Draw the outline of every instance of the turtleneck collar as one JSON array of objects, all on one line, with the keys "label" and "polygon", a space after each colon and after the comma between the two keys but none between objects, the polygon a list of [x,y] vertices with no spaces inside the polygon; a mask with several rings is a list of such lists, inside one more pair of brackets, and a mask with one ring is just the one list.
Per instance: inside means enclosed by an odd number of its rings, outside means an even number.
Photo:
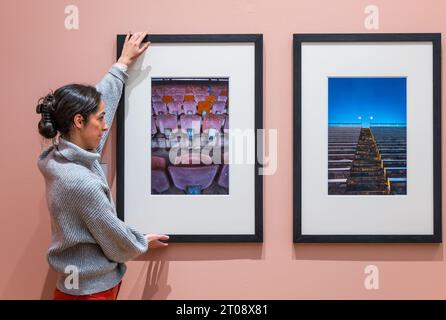
[{"label": "turtleneck collar", "polygon": [[93,151],[89,151],[84,149],[73,143],[60,137],[58,145],[56,147],[59,152],[62,156],[68,160],[81,164],[87,167],[91,167],[96,160],[100,160],[101,156],[97,152]]}]

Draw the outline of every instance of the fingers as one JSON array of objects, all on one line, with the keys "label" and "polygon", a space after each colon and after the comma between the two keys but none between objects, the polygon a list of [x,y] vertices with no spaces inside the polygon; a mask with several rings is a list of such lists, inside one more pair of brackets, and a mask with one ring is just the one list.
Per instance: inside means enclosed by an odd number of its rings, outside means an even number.
[{"label": "fingers", "polygon": [[126,35],[125,41],[127,42],[130,40],[136,44],[141,44],[144,39],[148,34],[148,32],[137,32],[133,34],[131,34],[131,31],[128,31],[128,33]]},{"label": "fingers", "polygon": [[141,43],[148,34],[148,32],[140,32],[140,33],[137,39],[135,39],[135,41],[139,46]]},{"label": "fingers", "polygon": [[165,243],[158,240],[153,240],[148,243],[148,247],[154,249],[152,248],[156,248],[167,247],[168,245],[168,243]]},{"label": "fingers", "polygon": [[168,240],[169,238],[169,236],[168,235],[160,234],[154,234],[153,236],[153,240]]},{"label": "fingers", "polygon": [[149,234],[144,237],[146,237],[151,240],[168,240],[169,238],[169,236],[164,234]]},{"label": "fingers", "polygon": [[143,53],[149,46],[151,43],[152,42],[147,42],[143,44],[143,45],[139,50],[139,54]]},{"label": "fingers", "polygon": [[133,33],[132,35],[131,31],[129,31],[126,36],[125,41],[125,43],[136,43],[136,39],[138,39],[141,33],[139,32]]},{"label": "fingers", "polygon": [[169,236],[167,235],[159,235],[158,238],[160,240],[168,240],[169,238]]},{"label": "fingers", "polygon": [[133,34],[131,38],[130,39],[132,42],[139,45],[144,38],[147,33],[143,32],[138,32],[134,34]]},{"label": "fingers", "polygon": [[169,238],[169,236],[168,235],[158,234],[149,234],[144,236],[147,239],[149,248],[156,248],[167,247],[168,245],[168,243],[166,243],[159,240],[168,240]]}]

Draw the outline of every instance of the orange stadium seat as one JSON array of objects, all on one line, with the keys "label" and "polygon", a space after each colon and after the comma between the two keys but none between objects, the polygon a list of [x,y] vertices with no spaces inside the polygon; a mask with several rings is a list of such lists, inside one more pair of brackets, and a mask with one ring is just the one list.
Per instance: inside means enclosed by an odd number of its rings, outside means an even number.
[{"label": "orange stadium seat", "polygon": [[163,95],[163,101],[164,103],[168,103],[173,102],[173,97],[169,95],[165,95],[164,97]]},{"label": "orange stadium seat", "polygon": [[208,101],[200,101],[199,103],[198,101],[197,113],[201,115],[204,111],[206,114],[210,113],[212,104],[212,102]]}]

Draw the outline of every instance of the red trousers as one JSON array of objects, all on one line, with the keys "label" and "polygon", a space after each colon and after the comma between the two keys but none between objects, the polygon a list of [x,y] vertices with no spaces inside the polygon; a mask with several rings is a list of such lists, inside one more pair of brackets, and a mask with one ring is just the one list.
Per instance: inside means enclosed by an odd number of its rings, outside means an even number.
[{"label": "red trousers", "polygon": [[87,295],[83,295],[79,296],[67,294],[62,292],[56,288],[54,294],[54,300],[117,300],[117,297],[120,289],[121,283],[121,281],[119,284],[112,288],[108,290],[101,292],[93,294]]}]

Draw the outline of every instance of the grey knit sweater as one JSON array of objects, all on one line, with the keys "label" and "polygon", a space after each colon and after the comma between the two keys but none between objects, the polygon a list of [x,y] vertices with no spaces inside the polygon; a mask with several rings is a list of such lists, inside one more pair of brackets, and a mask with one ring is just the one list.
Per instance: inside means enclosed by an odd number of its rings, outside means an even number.
[{"label": "grey knit sweater", "polygon": [[[59,143],[51,146],[39,156],[38,166],[44,177],[46,186],[48,207],[51,215],[52,238],[47,255],[48,263],[59,275],[57,287],[60,291],[74,295],[86,295],[108,290],[120,282],[126,270],[125,262],[147,251],[149,245],[141,233],[125,225],[117,216],[109,187],[100,163],[101,152],[108,135],[104,134],[97,149],[88,151],[60,137]],[[106,123],[110,127],[117,108],[127,74],[122,66],[115,64],[97,86],[97,90],[102,93],[102,98],[106,106]],[[75,277],[78,270],[78,287]]]}]

